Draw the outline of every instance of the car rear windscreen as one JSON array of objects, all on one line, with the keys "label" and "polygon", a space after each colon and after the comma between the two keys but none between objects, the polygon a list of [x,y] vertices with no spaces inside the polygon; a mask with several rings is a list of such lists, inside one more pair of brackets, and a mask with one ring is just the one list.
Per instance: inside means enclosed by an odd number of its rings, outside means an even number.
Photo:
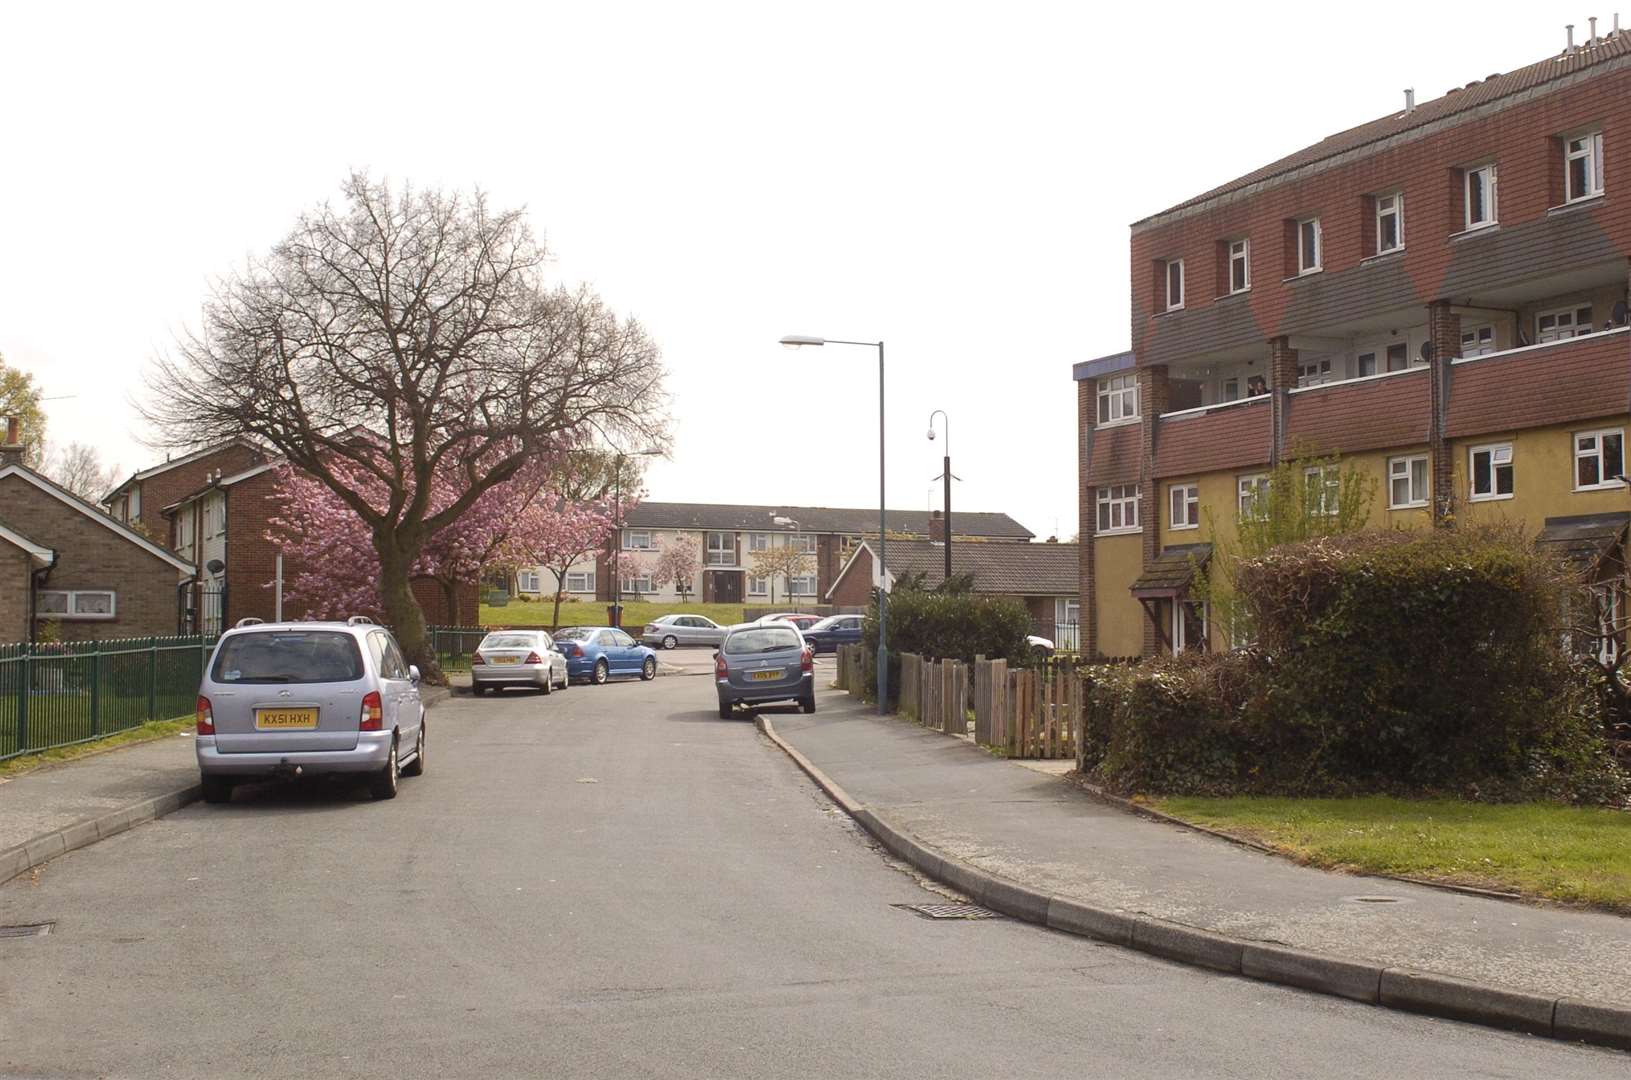
[{"label": "car rear windscreen", "polygon": [[728,654],[739,655],[795,649],[802,647],[800,637],[794,628],[783,626],[764,626],[732,633],[725,641],[723,651]]},{"label": "car rear windscreen", "polygon": [[323,683],[356,681],[364,676],[363,660],[355,638],[352,634],[330,631],[266,631],[229,636],[219,648],[212,671],[212,679],[219,683]]},{"label": "car rear windscreen", "polygon": [[483,640],[479,648],[483,650],[490,649],[509,649],[532,648],[536,646],[537,642],[533,636],[526,634],[496,634],[489,636]]},{"label": "car rear windscreen", "polygon": [[559,641],[566,640],[584,640],[592,634],[590,629],[578,627],[569,627],[561,629],[555,633],[555,640]]}]

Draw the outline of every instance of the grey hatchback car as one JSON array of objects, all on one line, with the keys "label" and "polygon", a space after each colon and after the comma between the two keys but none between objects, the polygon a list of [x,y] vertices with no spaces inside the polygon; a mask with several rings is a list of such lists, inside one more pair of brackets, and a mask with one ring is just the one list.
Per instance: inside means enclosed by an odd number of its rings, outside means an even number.
[{"label": "grey hatchback car", "polygon": [[815,713],[813,654],[796,627],[788,623],[734,625],[727,633],[717,653],[715,669],[720,719],[730,719],[735,704],[750,706],[783,701],[796,701],[805,713]]},{"label": "grey hatchback car", "polygon": [[421,775],[425,766],[427,727],[417,668],[407,663],[390,631],[356,617],[346,622],[241,623],[219,639],[201,682],[197,704],[195,750],[205,802],[229,802],[235,782],[322,773],[365,774],[374,799],[394,798],[400,775]]}]

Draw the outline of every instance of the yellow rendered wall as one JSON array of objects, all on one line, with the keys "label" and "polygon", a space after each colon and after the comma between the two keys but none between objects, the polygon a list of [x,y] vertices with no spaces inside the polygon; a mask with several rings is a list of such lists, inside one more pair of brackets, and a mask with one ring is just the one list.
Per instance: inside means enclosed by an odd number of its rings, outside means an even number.
[{"label": "yellow rendered wall", "polygon": [[[1451,447],[1454,472],[1455,512],[1460,520],[1475,522],[1516,521],[1537,533],[1548,517],[1584,515],[1631,510],[1631,494],[1624,488],[1584,491],[1574,491],[1573,434],[1580,431],[1620,428],[1631,434],[1631,416],[1624,415],[1562,426],[1524,430],[1507,434],[1454,440]],[[1510,499],[1474,502],[1468,498],[1471,447],[1509,442],[1513,447],[1514,493]]]},{"label": "yellow rendered wall", "polygon": [[1098,650],[1107,656],[1136,656],[1142,652],[1144,610],[1130,592],[1131,586],[1142,572],[1142,533],[1095,537],[1094,542],[1095,587],[1098,619]]}]

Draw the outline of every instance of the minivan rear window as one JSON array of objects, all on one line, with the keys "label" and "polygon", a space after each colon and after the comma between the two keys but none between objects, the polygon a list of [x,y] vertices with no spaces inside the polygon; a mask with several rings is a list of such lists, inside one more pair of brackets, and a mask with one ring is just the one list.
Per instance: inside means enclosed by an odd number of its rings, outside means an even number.
[{"label": "minivan rear window", "polygon": [[728,654],[738,655],[795,649],[802,647],[798,632],[789,626],[764,626],[732,633],[725,641],[723,651]]},{"label": "minivan rear window", "polygon": [[364,676],[363,659],[353,634],[330,631],[263,631],[228,636],[218,651],[210,678],[217,683],[323,683],[356,681]]}]

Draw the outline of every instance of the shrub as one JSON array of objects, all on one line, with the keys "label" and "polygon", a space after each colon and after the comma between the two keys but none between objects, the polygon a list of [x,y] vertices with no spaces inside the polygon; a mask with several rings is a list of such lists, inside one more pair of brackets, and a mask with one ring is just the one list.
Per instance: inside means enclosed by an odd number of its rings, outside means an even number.
[{"label": "shrub", "polygon": [[[891,594],[888,606],[889,683],[892,703],[898,696],[901,652],[908,652],[936,659],[973,660],[975,656],[1028,663],[1031,651],[1025,640],[1031,631],[1031,618],[1025,606],[1017,600],[961,593],[926,592],[907,588]],[[874,598],[863,625],[863,645],[868,655],[875,655],[878,644],[878,608]],[[867,695],[876,699],[876,672],[868,671]]]}]

